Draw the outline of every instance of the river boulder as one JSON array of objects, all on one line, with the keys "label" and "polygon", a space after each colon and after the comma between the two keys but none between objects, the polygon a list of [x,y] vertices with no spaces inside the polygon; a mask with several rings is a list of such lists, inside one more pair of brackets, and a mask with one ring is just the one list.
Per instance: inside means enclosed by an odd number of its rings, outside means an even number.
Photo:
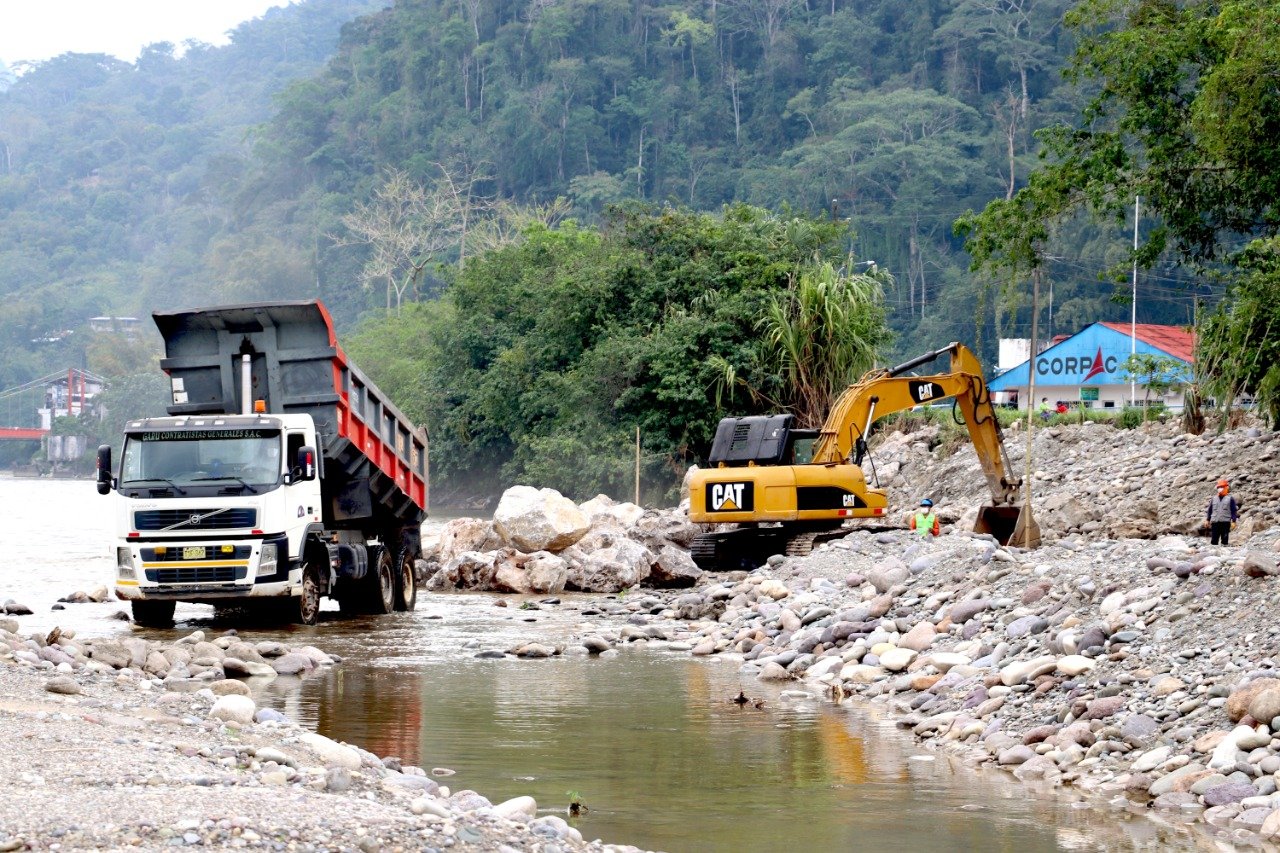
[{"label": "river boulder", "polygon": [[501,544],[501,540],[490,521],[476,518],[457,518],[451,520],[444,525],[434,546],[424,540],[424,554],[441,565],[446,564],[460,554],[467,551],[485,552],[497,549]]},{"label": "river boulder", "polygon": [[526,594],[532,592],[526,571],[523,566],[508,558],[497,561],[491,587],[494,591],[507,593]]},{"label": "river boulder", "polygon": [[455,557],[442,567],[429,582],[430,589],[452,588],[485,590],[490,588],[497,569],[497,553],[493,552],[486,553],[470,551],[466,551]]},{"label": "river boulder", "polygon": [[568,575],[568,563],[561,557],[545,551],[533,555],[525,565],[525,571],[531,591],[539,593],[559,593],[565,589]]},{"label": "river boulder", "polygon": [[570,561],[566,586],[572,589],[588,592],[617,592],[637,585],[649,577],[655,557],[647,548],[635,541],[623,538],[617,541],[611,546],[587,553],[582,559]]},{"label": "river boulder", "polygon": [[659,551],[652,566],[648,582],[650,586],[672,588],[694,586],[704,573],[695,563],[687,550],[671,544],[666,544]]},{"label": "river boulder", "polygon": [[494,515],[493,527],[503,542],[523,552],[547,551],[558,552],[580,540],[590,530],[591,522],[577,505],[554,489],[545,488],[540,490],[527,486],[514,486],[504,491]]},{"label": "river boulder", "polygon": [[595,497],[579,505],[579,509],[586,515],[592,525],[597,525],[603,521],[615,523],[625,528],[633,526],[644,514],[645,510],[636,504],[628,502],[618,502],[603,494],[599,494]]}]

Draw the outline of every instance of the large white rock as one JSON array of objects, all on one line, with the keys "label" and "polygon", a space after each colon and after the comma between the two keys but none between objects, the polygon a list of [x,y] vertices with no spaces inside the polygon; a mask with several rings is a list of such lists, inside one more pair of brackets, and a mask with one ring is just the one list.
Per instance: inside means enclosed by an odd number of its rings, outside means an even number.
[{"label": "large white rock", "polygon": [[1094,668],[1096,661],[1092,659],[1079,655],[1068,655],[1058,659],[1056,666],[1057,670],[1070,677],[1079,675]]},{"label": "large white rock", "polygon": [[1057,666],[1057,658],[1051,655],[1038,657],[1027,661],[1017,661],[1006,666],[1000,671],[1000,679],[1002,684],[1006,686],[1015,686],[1026,682],[1048,672],[1052,672]]},{"label": "large white rock", "polygon": [[562,557],[548,553],[537,554],[524,565],[529,585],[532,591],[540,593],[558,593],[563,591],[567,582],[568,564]]},{"label": "large white rock", "polygon": [[358,770],[361,766],[361,758],[359,752],[354,748],[337,742],[317,733],[309,732],[300,736],[299,740],[321,759],[326,766],[336,766],[345,768],[349,770]]},{"label": "large white rock", "polygon": [[770,578],[761,582],[758,587],[758,592],[761,597],[767,597],[774,600],[780,600],[789,596],[790,592],[785,583],[777,579]]},{"label": "large white rock", "polygon": [[464,552],[485,552],[494,550],[500,546],[501,542],[491,522],[481,519],[464,517],[452,519],[445,524],[433,549],[424,539],[424,556],[436,559],[442,566]]},{"label": "large white rock", "polygon": [[923,660],[924,664],[931,665],[944,674],[954,667],[959,666],[966,666],[971,663],[971,659],[964,654],[948,652],[939,652],[930,655]]},{"label": "large white rock", "polygon": [[461,589],[472,589],[485,590],[490,588],[496,573],[499,554],[492,552],[485,553],[469,551],[465,551],[451,559],[432,580],[433,584],[438,583],[443,586]]},{"label": "large white rock", "polygon": [[806,670],[805,675],[806,678],[818,679],[833,673],[838,673],[845,665],[845,661],[839,656],[832,655],[832,656],[820,659]]},{"label": "large white rock", "polygon": [[208,713],[208,718],[243,724],[253,723],[256,706],[255,702],[247,696],[236,694],[223,695],[216,701]]},{"label": "large white rock", "polygon": [[495,815],[510,819],[520,816],[537,817],[537,804],[535,799],[529,796],[518,796],[493,806],[492,810]]},{"label": "large white rock", "polygon": [[532,590],[526,569],[522,566],[510,560],[499,560],[492,581],[492,587],[495,591],[522,594],[529,594]]},{"label": "large white rock", "polygon": [[635,586],[648,577],[655,559],[654,555],[641,544],[629,539],[619,539],[612,546],[592,552],[579,561],[570,561],[567,576],[567,587],[589,592],[615,592]]},{"label": "large white rock", "polygon": [[694,476],[699,469],[697,465],[691,465],[686,471],[682,481],[680,495],[683,502],[690,498],[691,486],[691,482]]},{"label": "large white rock", "polygon": [[672,544],[665,544],[660,549],[655,560],[650,578],[650,585],[661,587],[681,587],[694,586],[704,573],[695,563],[687,550]]},{"label": "large white rock", "polygon": [[504,491],[494,515],[494,528],[504,542],[524,552],[531,552],[543,550],[557,552],[575,543],[585,535],[590,528],[590,520],[573,502],[555,490],[547,488],[539,490],[528,486],[514,486]]},{"label": "large white rock", "polygon": [[849,663],[842,668],[839,675],[841,681],[864,684],[870,684],[885,675],[885,670],[877,666],[854,663]]},{"label": "large white rock", "polygon": [[579,509],[585,514],[593,525],[600,523],[615,523],[625,527],[632,527],[644,514],[644,509],[636,504],[628,502],[617,502],[605,495],[600,494],[590,500],[579,505]]},{"label": "large white rock", "polygon": [[892,648],[880,656],[880,665],[884,668],[892,672],[901,671],[907,667],[917,655],[915,651],[903,648]]}]

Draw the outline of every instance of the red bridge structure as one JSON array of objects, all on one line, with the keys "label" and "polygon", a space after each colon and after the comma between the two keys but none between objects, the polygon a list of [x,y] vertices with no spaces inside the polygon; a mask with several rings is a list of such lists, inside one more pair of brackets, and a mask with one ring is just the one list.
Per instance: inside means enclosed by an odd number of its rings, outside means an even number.
[{"label": "red bridge structure", "polygon": [[30,381],[21,385],[0,391],[0,440],[21,441],[39,441],[49,435],[54,417],[77,416],[90,410],[94,400],[105,386],[103,379],[81,368],[67,368]]}]

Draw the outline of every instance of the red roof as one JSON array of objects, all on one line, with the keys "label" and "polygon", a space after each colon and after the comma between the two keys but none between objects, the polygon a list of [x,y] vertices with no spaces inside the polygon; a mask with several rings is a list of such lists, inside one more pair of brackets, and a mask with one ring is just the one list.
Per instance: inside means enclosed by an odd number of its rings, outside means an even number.
[{"label": "red roof", "polygon": [[[1137,324],[1132,330],[1136,338],[1177,358],[1189,363],[1194,363],[1195,333],[1178,326],[1150,324]],[[1117,322],[1101,322],[1102,325],[1127,337],[1131,335],[1131,324]]]}]

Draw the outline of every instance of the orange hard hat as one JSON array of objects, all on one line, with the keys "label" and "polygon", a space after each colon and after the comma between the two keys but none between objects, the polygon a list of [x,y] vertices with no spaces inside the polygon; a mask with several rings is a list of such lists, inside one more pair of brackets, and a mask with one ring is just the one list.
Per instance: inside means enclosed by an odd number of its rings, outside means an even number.
[{"label": "orange hard hat", "polygon": [[1217,487],[1222,488],[1228,488],[1230,483],[1225,479],[1221,479],[1217,481]]}]

